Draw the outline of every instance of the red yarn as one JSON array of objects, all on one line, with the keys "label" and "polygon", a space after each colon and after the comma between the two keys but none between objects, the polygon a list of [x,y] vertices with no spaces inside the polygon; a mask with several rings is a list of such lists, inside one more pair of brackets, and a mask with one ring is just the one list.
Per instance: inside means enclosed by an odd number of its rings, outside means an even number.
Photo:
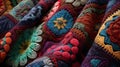
[{"label": "red yarn", "polygon": [[68,42],[72,37],[72,32],[69,32],[62,41],[63,44],[67,44]]},{"label": "red yarn", "polygon": [[62,42],[63,44],[67,44],[68,43],[68,39],[63,39]]},{"label": "red yarn", "polygon": [[62,53],[63,59],[64,60],[69,60],[70,58],[70,54],[68,52],[64,52]]},{"label": "red yarn", "polygon": [[73,59],[74,61],[76,57],[73,53],[71,56],[72,61]]},{"label": "red yarn", "polygon": [[68,37],[72,36],[72,32],[70,32],[64,37],[66,38],[70,38]]},{"label": "red yarn", "polygon": [[62,47],[62,50],[66,51],[70,51],[70,47],[67,45],[66,45]]},{"label": "red yarn", "polygon": [[52,49],[50,47],[47,51],[48,54]]},{"label": "red yarn", "polygon": [[50,48],[52,49],[56,48],[56,45],[54,45]]},{"label": "red yarn", "polygon": [[78,52],[78,47],[72,47],[71,50],[73,53],[73,54],[77,54]]},{"label": "red yarn", "polygon": [[115,43],[119,45],[117,46],[120,46],[120,40],[119,42],[120,38],[120,29],[119,31],[120,27],[120,19],[119,17],[116,21],[112,22],[107,30],[108,31],[106,31],[109,36],[110,40]]},{"label": "red yarn", "polygon": [[63,53],[59,51],[55,51],[53,54],[53,55],[58,56],[59,56]]},{"label": "red yarn", "polygon": [[70,40],[70,43],[74,45],[74,46],[78,46],[79,45],[79,41],[76,39],[74,38]]},{"label": "red yarn", "polygon": [[57,51],[61,50],[63,46],[60,46],[55,49]]}]

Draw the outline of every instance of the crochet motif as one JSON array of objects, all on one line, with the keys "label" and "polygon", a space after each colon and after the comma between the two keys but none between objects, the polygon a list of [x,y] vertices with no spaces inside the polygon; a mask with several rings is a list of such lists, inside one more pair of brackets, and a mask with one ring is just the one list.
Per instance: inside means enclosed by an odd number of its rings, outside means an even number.
[{"label": "crochet motif", "polygon": [[[111,39],[115,39],[112,37],[116,35],[117,34],[111,35],[114,33],[116,33],[117,28],[118,28],[120,27],[115,25],[115,26],[112,24],[117,23],[115,24],[119,23],[119,19],[120,9],[119,11],[117,7],[114,9],[112,9],[117,5],[113,3],[115,2],[112,3],[112,6],[114,4],[115,6],[110,7],[111,5],[110,5],[111,1],[112,1],[114,0],[111,0],[110,3],[108,3],[105,16],[103,19],[103,23],[104,22],[99,31],[96,38],[95,37],[95,42],[93,44],[86,57],[82,63],[82,65],[80,66],[85,67],[87,66],[92,67],[114,67],[112,66],[117,67],[119,67],[119,56],[120,58],[119,48],[120,48],[118,43],[114,42],[118,40],[113,40]],[[103,2],[102,0],[100,1]],[[97,1],[99,0],[95,0]],[[115,38],[117,39],[117,37]]]},{"label": "crochet motif", "polygon": [[54,24],[54,27],[57,27],[59,29],[63,29],[66,25],[67,19],[66,21],[63,17],[59,17],[61,18],[57,18],[54,22],[53,20]]},{"label": "crochet motif", "polygon": [[[111,24],[109,23],[113,24],[114,22],[117,23],[118,23],[117,19],[115,22],[114,20],[118,18],[119,19],[117,16],[119,16],[120,12],[120,10],[117,11],[109,17],[108,17],[102,26],[99,31],[100,34],[97,35],[95,41],[96,43],[102,47],[103,47],[103,49],[107,50],[109,52],[115,57],[119,59],[120,59],[120,55],[119,57],[120,54],[119,49],[120,51],[119,43],[114,42],[116,43],[113,42],[115,41],[111,40],[111,38],[109,39],[107,39],[111,36],[114,36],[110,34],[109,32],[112,30],[109,31],[110,27],[107,26]],[[106,32],[106,28],[108,28],[107,33]],[[112,28],[114,28],[113,25]],[[105,32],[104,33],[104,34],[101,33]],[[109,36],[108,37],[109,34],[111,35]],[[114,29],[113,30],[114,32]],[[107,34],[108,32],[108,35]],[[102,36],[101,37],[101,35],[102,35]],[[106,40],[107,40],[107,41],[106,42]]]},{"label": "crochet motif", "polygon": [[[28,14],[24,16],[22,20],[12,29],[9,31],[12,35],[7,37],[11,40],[9,43],[9,39],[7,44],[9,47],[12,43],[13,45],[13,42],[15,42],[20,33],[27,29],[28,28],[33,27],[36,23],[37,25],[37,20],[40,19],[41,19],[42,13],[40,12],[46,11],[42,9],[42,7],[46,7],[51,8],[52,6],[53,5],[49,6],[43,6],[45,5],[41,6],[41,4],[37,4],[36,6],[32,8]],[[1,62],[5,59],[6,55],[7,52],[4,50],[3,45],[6,45],[4,44],[2,45],[0,45],[1,48],[2,46],[2,49],[0,49],[1,50],[0,55],[0,60],[1,58],[0,62]],[[49,4],[45,2],[44,2],[44,4]],[[3,40],[0,41],[3,42]],[[54,3],[53,1],[52,4]],[[40,1],[41,3],[41,0]],[[50,2],[50,4],[51,4],[51,3]],[[47,8],[47,10],[48,10],[48,9]],[[6,37],[6,36],[5,35],[5,37]],[[6,40],[6,42],[7,42],[7,41]],[[2,54],[1,55],[1,53],[2,53]]]},{"label": "crochet motif", "polygon": [[[66,0],[14,0],[0,0],[0,54],[0,66],[5,67],[59,67],[120,67],[120,29],[120,0]],[[12,7],[15,6],[14,8]]]},{"label": "crochet motif", "polygon": [[[5,35],[7,31],[8,32],[10,29],[13,28],[13,26],[15,26],[17,24],[17,22],[19,22],[22,19],[22,17],[28,13],[29,10],[30,10],[35,4],[33,4],[33,2],[29,0],[25,0],[20,3],[15,7],[10,12],[5,15],[4,15],[0,17],[0,26],[2,27],[0,28],[0,38],[2,38]],[[24,5],[24,7],[21,6]],[[17,12],[19,15],[17,15]],[[28,8],[27,6],[29,6]],[[30,5],[32,5],[30,6]],[[26,6],[26,7],[25,7]],[[21,10],[20,10],[21,9]],[[24,10],[25,9],[25,10]],[[19,11],[20,11],[20,12]],[[19,13],[18,12],[19,12]],[[22,13],[23,12],[23,13]]]},{"label": "crochet motif", "polygon": [[[75,7],[71,4],[73,3],[69,3],[63,2],[57,11],[52,17],[48,18],[48,20],[47,20],[45,25],[43,29],[45,30],[45,33],[49,35],[50,33],[52,40],[53,40],[57,41],[61,39],[62,39],[62,38],[72,27],[74,23],[75,19],[76,21],[77,16],[81,10],[83,6]],[[56,20],[60,18],[63,18],[62,21],[65,20],[64,22],[66,23],[61,22],[57,23],[56,21],[58,21]],[[63,36],[61,37],[59,36]]]},{"label": "crochet motif", "polygon": [[20,21],[24,16],[24,14],[25,16],[28,12],[34,5],[33,1],[29,0],[24,0],[21,2],[9,12],[11,16],[12,15],[15,19]]},{"label": "crochet motif", "polygon": [[[105,37],[105,40],[104,40],[105,44],[111,44],[113,48],[114,51],[120,50],[120,48],[119,45],[112,43],[117,40],[114,39],[114,37],[112,37],[112,35],[111,36],[111,37],[107,35],[112,34],[110,29],[110,31],[108,27],[110,27],[111,24],[113,24],[113,21],[114,23],[117,23],[117,22],[114,22],[114,20],[116,20],[118,18],[118,16],[115,16],[115,17],[113,16],[113,19],[106,22],[105,27],[100,33],[100,35]],[[117,39],[118,36],[116,38]],[[111,40],[113,41],[111,42]],[[113,29],[113,26],[112,26]],[[113,38],[111,39],[111,38]],[[114,31],[113,32],[114,32]],[[118,32],[117,32],[118,33]],[[108,34],[107,34],[108,33]],[[114,35],[115,36],[115,35]],[[118,41],[117,42],[118,42]],[[115,43],[116,43],[116,42]]]},{"label": "crochet motif", "polygon": [[43,25],[42,23],[39,27],[38,25],[38,28],[35,28],[29,29],[25,31],[21,34],[19,39],[15,42],[11,48],[10,52],[8,53],[7,60],[6,59],[7,64],[9,64],[11,66],[18,67],[18,65],[23,66],[27,64],[31,59],[35,59],[37,56],[37,51],[40,50],[41,46],[39,43],[42,42],[42,36],[41,36],[43,32],[42,33],[42,29],[41,31]]},{"label": "crochet motif", "polygon": [[[55,44],[51,47],[49,48],[45,54],[45,55],[54,56],[54,58],[58,59],[59,60],[63,60],[67,62],[71,60],[73,61],[76,57],[76,55],[78,52],[78,46],[80,45],[79,41],[75,38],[72,38],[73,36],[71,32],[69,33],[65,36],[65,37],[61,42],[61,43],[57,45]],[[65,42],[65,40],[66,40],[66,41]]]},{"label": "crochet motif", "polygon": [[[62,41],[59,42],[59,43],[48,42],[48,45],[47,46],[50,44],[51,47],[50,48],[48,48],[48,50],[44,54],[43,56],[47,56],[51,58],[51,60],[52,60],[55,66],[55,67],[60,67],[58,66],[59,62],[58,61],[64,61],[64,63],[72,63],[75,60],[77,59],[77,55],[78,55],[78,53],[82,53],[80,52],[82,50],[81,48],[82,48],[82,46],[84,46],[84,43],[88,41],[86,41],[87,39],[86,39],[87,37],[86,36],[88,36],[88,35],[91,36],[91,38],[94,38],[97,33],[96,30],[98,31],[97,29],[100,29],[98,28],[99,26],[97,26],[97,24],[99,20],[98,19],[100,19],[102,17],[100,16],[100,18],[95,19],[97,17],[97,14],[100,14],[101,15],[101,13],[104,13],[104,12],[102,12],[102,10],[101,11],[100,13],[96,13],[97,12],[97,10],[101,9],[101,8],[96,9],[96,7],[92,7],[92,8],[95,8],[95,9],[89,9],[89,11],[88,12],[86,11],[86,13],[83,16],[77,18],[77,20],[74,26],[73,27],[70,31],[69,33],[67,33],[67,35],[64,37],[64,39],[62,39]],[[61,11],[56,12],[56,14],[52,15],[55,16],[57,13]],[[91,30],[93,32],[95,31],[94,35],[93,33],[91,33]],[[70,13],[73,16],[72,13]],[[58,18],[61,18],[61,17],[58,17]],[[92,20],[95,20],[94,22]],[[55,23],[52,21],[52,23]],[[93,26],[93,25],[96,25],[96,26]],[[104,8],[102,8],[103,10]],[[92,12],[92,10],[94,11]],[[89,14],[88,12],[90,12]],[[96,28],[94,29],[94,27]],[[86,8],[87,11],[87,8]],[[51,17],[50,20],[51,20]],[[69,12],[69,10],[68,11]],[[64,20],[62,19],[62,20]],[[54,27],[54,25],[53,26]],[[91,35],[91,34],[93,34]],[[85,12],[85,11],[84,11]],[[95,17],[94,17],[95,16]],[[55,19],[56,20],[56,19]],[[68,21],[68,20],[67,20]],[[48,27],[48,26],[47,26]],[[92,28],[93,27],[93,28]],[[93,35],[93,36],[92,35]],[[94,36],[94,37],[93,36]],[[51,46],[52,45],[52,46]],[[81,56],[80,56],[81,57]],[[94,61],[93,61],[94,62]],[[34,64],[33,65],[34,65]]]},{"label": "crochet motif", "polygon": [[[47,25],[50,30],[56,35],[60,35],[59,36],[66,33],[67,31],[68,33],[68,30],[72,27],[73,23],[73,19],[71,15],[65,10],[62,10],[58,12],[48,21]],[[58,31],[59,31],[59,32],[58,33]]]}]

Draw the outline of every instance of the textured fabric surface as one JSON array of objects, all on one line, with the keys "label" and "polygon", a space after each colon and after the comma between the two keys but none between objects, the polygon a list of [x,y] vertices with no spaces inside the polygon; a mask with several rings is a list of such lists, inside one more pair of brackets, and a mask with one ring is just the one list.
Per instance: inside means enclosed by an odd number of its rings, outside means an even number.
[{"label": "textured fabric surface", "polygon": [[0,18],[0,66],[5,67],[58,67],[120,67],[120,33],[120,22],[120,9],[119,11],[120,4],[120,0],[67,0],[22,0],[24,1],[18,0],[10,0],[11,7],[15,6],[14,7],[8,14],[4,15],[1,14],[4,14],[6,10],[7,12],[7,8],[4,7],[5,3],[2,3],[8,0],[0,0],[0,14],[2,15]]},{"label": "textured fabric surface", "polygon": [[[27,32],[31,32],[32,30],[31,31],[27,31],[28,28],[31,28],[37,24],[40,19],[41,19],[45,12],[47,12],[47,11],[41,8],[43,7],[48,8],[47,10],[49,10],[52,6],[53,5],[50,6],[45,4],[53,4],[56,2],[54,1],[50,1],[40,0],[39,3],[30,10],[29,13],[22,18],[19,23],[17,23],[10,31],[9,29],[9,33],[8,31],[5,36],[1,39],[1,42],[5,42],[0,44],[2,45],[0,45],[1,46],[0,50],[1,50],[0,54],[1,60],[0,61],[3,61],[5,58],[7,54],[7,53],[9,50],[11,46],[9,45],[13,45],[16,40],[16,38],[17,40],[19,36],[20,38],[20,34],[25,31]],[[27,53],[26,51],[27,55],[22,54],[25,56],[23,56],[21,55],[22,58],[20,62],[19,61],[20,60],[18,57],[18,62],[16,58],[15,61],[17,61],[15,64],[14,62],[12,66],[18,67],[17,66],[19,65],[19,62],[21,67],[22,66],[26,64],[27,62],[25,58],[26,57],[31,55],[28,55],[28,51]],[[31,53],[31,49],[30,52],[30,54],[32,54],[30,58],[36,58],[36,56],[35,55]],[[29,43],[25,41],[25,43],[29,44]],[[29,34],[30,36],[33,34]],[[33,39],[32,39],[33,41],[35,40]],[[2,54],[3,52],[4,54],[5,55]],[[21,37],[20,40],[22,39]],[[42,2],[42,6],[41,4]],[[6,45],[6,49],[5,47]],[[21,48],[22,50],[22,47]],[[28,50],[29,52],[29,49]],[[35,56],[32,56],[33,55]],[[22,62],[23,61],[25,62]]]},{"label": "textured fabric surface", "polygon": [[[61,63],[58,61],[63,61],[65,62],[60,64],[66,65],[63,63],[68,63],[69,65],[74,62],[74,61],[78,59],[76,58],[80,59],[77,61],[83,61],[81,65],[83,67],[114,67],[112,66],[118,67],[119,65],[119,61],[118,61],[120,56],[119,51],[119,45],[116,45],[119,44],[119,41],[116,41],[120,38],[117,36],[117,37],[113,34],[118,34],[119,31],[112,32],[112,30],[116,30],[119,27],[119,25],[117,22],[120,21],[115,19],[119,18],[118,15],[117,16],[115,15],[118,14],[119,14],[119,9],[116,13],[116,10],[114,15],[113,16],[113,20],[112,17],[109,17],[112,20],[107,20],[106,23],[107,21],[109,22],[104,25],[104,21],[102,20],[106,20],[102,17],[105,17],[106,19],[106,14],[108,17],[108,14],[110,15],[110,8],[112,9],[112,6],[110,6],[114,3],[115,4],[114,0],[113,2],[112,0],[108,2],[107,0],[103,2],[102,0],[89,0],[75,22],[73,26],[70,31],[70,32],[67,33],[60,43],[48,42],[46,43],[47,51],[43,53],[45,54],[42,56],[47,56],[52,59],[51,60],[53,63],[55,67],[62,67],[58,64]],[[56,28],[60,29],[66,26],[65,25],[64,23],[63,26],[60,26],[55,22],[59,20],[59,19],[63,21],[61,22],[65,22],[66,20],[62,18],[59,18],[53,21],[51,21],[55,19],[51,17],[50,22],[48,21],[47,27],[51,30],[53,30],[52,33],[55,33],[56,36],[59,36],[61,32],[59,29],[59,32],[54,32],[58,30],[54,29]],[[95,37],[95,42],[92,46],[87,55],[84,61],[83,60],[87,52],[94,40]],[[59,17],[59,14],[61,12],[59,12],[52,16],[55,17],[58,15],[57,17]],[[34,67],[35,62],[28,65],[29,66]],[[111,47],[110,45],[102,46],[104,45],[103,43],[107,44],[111,44]],[[112,14],[111,12],[112,15],[115,12],[113,11],[111,10]],[[44,60],[39,60],[41,61],[35,61],[37,62],[41,62]],[[51,22],[54,22],[54,28],[52,25],[53,23]],[[99,29],[103,31],[100,32],[98,31]],[[103,35],[105,38],[105,40],[103,40]],[[100,40],[100,34],[102,38]],[[72,0],[69,1],[74,3],[73,2]],[[115,2],[117,3],[119,2],[117,1]],[[48,48],[48,46],[52,46],[50,47]],[[117,44],[112,43],[114,42]],[[70,2],[68,1],[67,0],[65,1]],[[64,14],[67,15],[67,14],[68,13]],[[115,24],[116,21],[117,24]],[[109,35],[110,37],[110,38],[108,37]],[[67,18],[69,17],[68,15]],[[114,23],[112,23],[113,21]],[[98,32],[98,36],[97,34]],[[112,42],[110,41],[114,41]],[[115,54],[114,52],[115,50]],[[41,65],[40,63],[39,65]],[[106,12],[107,11],[109,12]],[[72,24],[72,21],[71,22]],[[113,24],[110,24],[111,23]],[[70,25],[69,26],[70,28]]]},{"label": "textured fabric surface", "polygon": [[120,65],[120,47],[119,43],[120,44],[118,40],[119,40],[119,29],[118,31],[119,25],[119,18],[120,20],[119,16],[120,14],[119,14],[120,12],[118,8],[120,6],[119,3],[120,3],[119,0],[110,0],[107,5],[107,9],[105,14],[104,21],[102,21],[103,23],[99,30],[99,31],[92,46],[87,55],[81,66],[84,67],[119,67]]},{"label": "textured fabric surface", "polygon": [[[23,1],[22,1],[15,7],[11,10],[10,9],[9,13],[6,14],[1,16],[0,19],[0,27],[1,25],[0,32],[0,38],[2,38],[6,33],[7,32],[11,29],[24,17],[29,11],[36,3],[33,2],[35,1],[29,0],[25,0]],[[38,0],[36,0],[36,1],[37,1]]]}]

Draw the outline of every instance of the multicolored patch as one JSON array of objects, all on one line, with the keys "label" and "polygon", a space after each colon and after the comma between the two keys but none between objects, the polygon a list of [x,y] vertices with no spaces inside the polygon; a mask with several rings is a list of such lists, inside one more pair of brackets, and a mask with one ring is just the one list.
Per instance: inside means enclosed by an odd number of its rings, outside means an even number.
[{"label": "multicolored patch", "polygon": [[74,22],[73,19],[72,15],[66,10],[62,9],[64,10],[62,10],[58,12],[54,15],[53,16],[47,23],[48,28],[52,31],[50,32],[52,32],[56,35],[60,35],[59,36],[64,34],[68,32],[72,27]]},{"label": "multicolored patch", "polygon": [[17,6],[13,8],[10,12],[11,15],[18,20],[21,20],[28,12],[34,5],[35,4],[31,1],[33,0],[24,0],[20,2]]},{"label": "multicolored patch", "polygon": [[38,28],[34,28],[26,30],[22,33],[19,39],[13,44],[9,53],[8,52],[7,61],[6,60],[7,64],[11,65],[9,66],[18,67],[20,64],[20,66],[24,66],[31,60],[35,59],[37,56],[37,51],[40,50],[41,46],[39,43],[42,42],[42,36],[41,36],[43,32],[42,32],[41,28],[42,30],[42,25],[44,24],[41,24]]},{"label": "multicolored patch", "polygon": [[[111,15],[111,16],[107,18],[103,25],[101,27],[99,31],[99,34],[96,36],[95,41],[99,46],[103,47],[103,49],[104,49],[110,53],[116,58],[120,59],[120,44],[117,42],[119,42],[118,38],[119,40],[119,36],[115,38],[117,39],[114,39],[114,37],[115,35],[119,35],[119,32],[117,31],[119,27],[120,26],[116,26],[118,28],[113,27],[115,26],[113,25],[111,24],[117,23],[119,23],[118,19],[119,21],[120,11],[119,9],[118,11],[117,11]],[[108,30],[111,29],[111,25],[112,25],[112,30]],[[117,34],[114,34],[115,33],[117,32]]]}]

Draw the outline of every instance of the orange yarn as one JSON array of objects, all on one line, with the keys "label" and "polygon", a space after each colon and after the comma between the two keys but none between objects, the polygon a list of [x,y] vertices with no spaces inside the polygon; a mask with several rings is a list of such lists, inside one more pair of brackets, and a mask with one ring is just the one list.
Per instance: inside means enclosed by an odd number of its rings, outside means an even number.
[{"label": "orange yarn", "polygon": [[0,41],[0,45],[1,45],[5,42],[2,41]]},{"label": "orange yarn", "polygon": [[4,36],[9,37],[11,36],[11,33],[9,32]]},{"label": "orange yarn", "polygon": [[4,52],[0,52],[0,59],[3,59],[1,60],[0,61],[1,62],[4,58],[5,60],[6,54],[5,52]]},{"label": "orange yarn", "polygon": [[10,37],[7,37],[6,39],[6,43],[9,44],[11,44],[12,40]]},{"label": "orange yarn", "polygon": [[4,44],[4,49],[7,53],[9,51],[10,47],[7,43],[5,46]]},{"label": "orange yarn", "polygon": [[13,8],[11,4],[10,0],[4,0],[6,1],[5,4],[7,9],[4,14],[6,14]]}]

